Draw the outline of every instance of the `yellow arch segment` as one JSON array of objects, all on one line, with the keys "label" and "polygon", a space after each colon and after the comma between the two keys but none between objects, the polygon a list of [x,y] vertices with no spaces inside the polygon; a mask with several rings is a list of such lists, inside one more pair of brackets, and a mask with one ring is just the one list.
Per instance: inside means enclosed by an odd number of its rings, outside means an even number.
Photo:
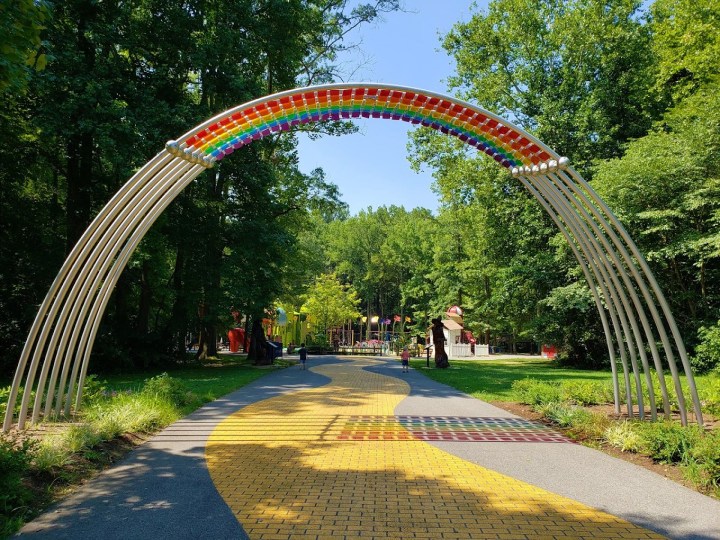
[{"label": "yellow arch segment", "polygon": [[409,394],[410,387],[402,380],[362,370],[378,362],[371,360],[355,360],[311,369],[332,379],[328,385],[258,402],[231,415],[216,428],[209,438],[206,450],[207,467],[218,490],[252,540],[286,538],[484,538],[521,537],[546,538],[565,536],[572,538],[663,538],[624,520],[471,463],[417,440],[397,440],[404,430],[398,422],[392,440],[338,440],[348,418],[355,416],[392,416],[397,405]]}]

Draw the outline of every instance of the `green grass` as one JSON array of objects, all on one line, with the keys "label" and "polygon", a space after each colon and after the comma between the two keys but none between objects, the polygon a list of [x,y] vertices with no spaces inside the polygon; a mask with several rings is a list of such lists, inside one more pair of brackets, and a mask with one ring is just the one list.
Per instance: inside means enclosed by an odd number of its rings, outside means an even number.
[{"label": "green grass", "polygon": [[426,368],[426,360],[411,359],[411,365],[430,378],[453,387],[479,399],[487,401],[514,401],[513,382],[527,378],[531,378],[544,381],[593,381],[598,382],[611,381],[611,372],[571,369],[558,367],[548,360],[528,358],[518,358],[499,361],[464,361],[452,360],[450,369],[435,369],[431,358],[430,369]]},{"label": "green grass", "polygon": [[[435,368],[432,359],[427,369],[425,359],[411,359],[411,365],[432,379],[453,387],[479,399],[487,401],[518,401],[517,394],[512,388],[513,381],[529,379],[551,383],[563,383],[564,387],[574,389],[577,398],[587,383],[601,383],[610,386],[612,379],[611,372],[575,369],[558,366],[549,360],[533,358],[518,358],[493,361],[452,361],[450,368],[444,370]],[[718,416],[720,415],[720,373],[694,376],[703,407],[703,411]],[[666,383],[671,394],[671,402],[674,398],[674,389],[671,378],[666,374]],[[689,409],[693,406],[686,389],[686,403]],[[681,376],[681,383],[687,390],[686,378]],[[621,395],[624,391],[622,377],[620,373]],[[608,393],[607,403],[612,401],[611,393]],[[655,390],[659,401],[659,390]],[[643,377],[642,384],[646,385]]]},{"label": "green grass", "polygon": [[[259,369],[248,363],[245,357],[236,357],[233,361],[226,360],[208,365],[191,366],[172,369],[162,368],[150,371],[103,376],[97,378],[105,383],[108,389],[120,392],[126,390],[136,391],[143,387],[145,381],[164,372],[174,379],[180,380],[187,389],[198,396],[205,402],[214,400],[263,376],[268,373],[267,369]],[[193,407],[183,407],[183,413],[192,412]],[[276,362],[275,369],[286,365],[282,361]]]}]

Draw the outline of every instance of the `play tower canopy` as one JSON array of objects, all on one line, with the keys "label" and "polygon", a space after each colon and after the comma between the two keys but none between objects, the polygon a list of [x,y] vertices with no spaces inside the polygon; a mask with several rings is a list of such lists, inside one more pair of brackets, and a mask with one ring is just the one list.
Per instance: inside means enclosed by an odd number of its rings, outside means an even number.
[{"label": "play tower canopy", "polygon": [[[95,218],[66,259],[38,311],[22,353],[11,389],[3,427],[6,432],[16,422],[21,430],[31,413],[31,421],[72,412],[80,406],[83,384],[99,324],[115,284],[139,242],[166,207],[200,173],[251,142],[309,123],[358,118],[398,120],[438,130],[473,146],[504,167],[532,194],[565,236],[585,276],[602,321],[613,374],[616,412],[620,412],[620,381],[621,377],[628,415],[635,415],[634,395],[637,400],[637,415],[645,417],[641,379],[646,378],[650,414],[654,420],[658,409],[652,376],[655,370],[665,417],[670,417],[670,400],[662,373],[664,362],[669,366],[683,424],[687,423],[686,406],[681,387],[679,368],[686,374],[697,422],[702,423],[700,405],[684,344],[668,305],[643,256],[615,216],[581,176],[564,159],[524,130],[484,109],[452,97],[401,86],[367,83],[341,83],[294,89],[261,98],[223,112],[170,143],[125,183]],[[13,414],[18,398],[22,402],[17,420]]]}]

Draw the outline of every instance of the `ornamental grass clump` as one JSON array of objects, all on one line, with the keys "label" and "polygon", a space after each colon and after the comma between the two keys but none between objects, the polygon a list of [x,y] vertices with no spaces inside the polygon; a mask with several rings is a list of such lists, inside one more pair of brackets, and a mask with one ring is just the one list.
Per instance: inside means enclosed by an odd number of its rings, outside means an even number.
[{"label": "ornamental grass clump", "polygon": [[606,442],[612,446],[619,449],[623,452],[630,452],[637,453],[642,451],[643,445],[643,439],[635,422],[624,421],[620,423],[613,423],[605,429],[604,437]]},{"label": "ornamental grass clump", "polygon": [[112,439],[124,433],[150,432],[174,422],[182,416],[178,407],[166,397],[158,394],[141,393],[120,393],[105,401],[97,402],[86,410],[86,419],[97,428],[103,439]]},{"label": "ornamental grass clump", "polygon": [[559,426],[567,429],[572,437],[579,439],[584,440],[594,441],[602,439],[604,433],[611,421],[603,415],[592,412],[573,404],[555,402],[540,405],[535,409],[546,418]]}]

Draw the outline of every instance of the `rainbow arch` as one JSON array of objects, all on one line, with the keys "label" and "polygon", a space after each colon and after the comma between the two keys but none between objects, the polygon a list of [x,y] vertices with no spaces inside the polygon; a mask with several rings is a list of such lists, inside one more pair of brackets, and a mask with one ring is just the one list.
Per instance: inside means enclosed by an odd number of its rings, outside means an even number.
[{"label": "rainbow arch", "polygon": [[290,130],[297,125],[326,121],[362,118],[378,118],[402,121],[431,128],[455,137],[483,152],[503,166],[509,168],[535,165],[557,156],[533,137],[497,116],[463,101],[418,89],[380,85],[328,86],[293,90],[251,102],[225,112],[193,130],[171,146],[190,153],[200,153],[212,162],[219,161],[236,150],[256,140],[281,132]]},{"label": "rainbow arch", "polygon": [[[66,258],[36,315],[17,366],[2,429],[7,432],[15,423],[15,406],[21,399],[17,427],[45,418],[67,416],[80,407],[84,381],[98,328],[111,294],[130,257],[153,223],[182,190],[205,170],[255,140],[292,130],[295,126],[316,122],[361,118],[391,119],[431,128],[457,138],[480,151],[510,171],[547,212],[569,244],[586,279],[602,321],[612,370],[616,412],[620,412],[620,379],[622,375],[627,413],[633,417],[637,398],[637,415],[645,417],[641,379],[646,378],[650,415],[655,420],[657,407],[652,376],[662,374],[664,362],[670,367],[681,420],[687,424],[687,410],[680,382],[679,362],[690,388],[696,421],[702,424],[701,408],[685,346],[667,302],[641,253],[617,218],[568,161],[528,133],[491,112],[456,98],[413,88],[372,83],[341,83],[294,89],[251,101],[219,114],[172,141],[122,186],[95,218]],[[665,418],[671,415],[669,393],[662,375],[658,379]]]}]

